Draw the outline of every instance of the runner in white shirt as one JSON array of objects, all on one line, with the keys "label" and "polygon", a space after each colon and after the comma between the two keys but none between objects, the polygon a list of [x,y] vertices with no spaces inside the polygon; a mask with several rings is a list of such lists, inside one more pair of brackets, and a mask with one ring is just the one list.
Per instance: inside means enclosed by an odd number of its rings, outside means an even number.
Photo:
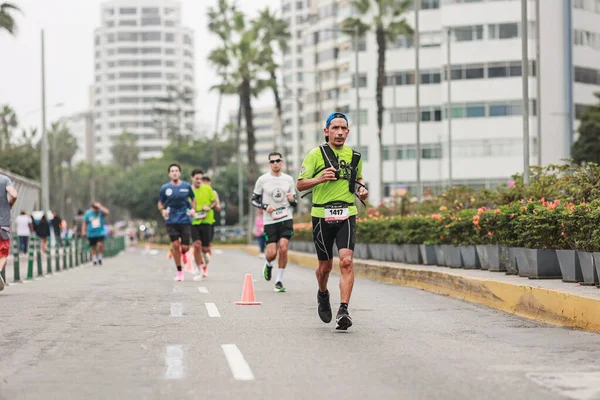
[{"label": "runner in white shirt", "polygon": [[293,177],[281,172],[283,162],[282,155],[277,152],[273,152],[268,155],[271,171],[259,177],[254,188],[252,199],[252,205],[265,211],[264,216],[264,236],[267,244],[266,251],[266,263],[263,273],[266,280],[270,282],[272,275],[272,262],[276,257],[279,250],[278,272],[275,287],[275,292],[286,292],[282,282],[283,274],[287,264],[289,241],[293,235],[293,207],[297,206],[295,183]]},{"label": "runner in white shirt", "polygon": [[29,239],[32,233],[33,229],[33,221],[31,217],[27,213],[25,210],[22,210],[19,216],[16,217],[15,220],[16,229],[19,240],[20,251],[22,254],[26,254],[28,250]]}]

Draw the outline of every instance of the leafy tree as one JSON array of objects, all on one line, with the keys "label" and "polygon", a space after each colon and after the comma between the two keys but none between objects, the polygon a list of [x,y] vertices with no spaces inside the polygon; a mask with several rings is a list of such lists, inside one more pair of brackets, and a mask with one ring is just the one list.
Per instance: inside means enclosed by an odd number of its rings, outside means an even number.
[{"label": "leafy tree", "polygon": [[222,40],[222,45],[211,52],[209,60],[223,76],[226,82],[222,85],[232,88],[238,87],[246,126],[248,161],[247,176],[248,182],[253,182],[257,179],[258,171],[255,146],[256,142],[253,118],[252,98],[256,96],[268,86],[268,81],[265,77],[264,58],[261,57],[261,47],[259,41],[258,33],[249,25],[245,15],[226,0],[219,0],[217,9],[209,8],[208,15],[210,22],[208,26],[210,31]]},{"label": "leafy tree", "polygon": [[[183,118],[194,116],[194,111],[189,108],[193,104],[194,94],[193,89],[186,87],[179,87],[174,84],[167,85],[167,97],[156,98],[157,104],[152,111],[155,117],[155,125],[159,133],[163,136],[170,139],[179,140],[185,135],[186,129],[182,124]],[[187,132],[188,133],[193,133],[193,129]]]},{"label": "leafy tree", "polygon": [[8,105],[4,105],[0,111],[0,149],[5,149],[9,147],[12,139],[12,134],[14,130],[18,127],[18,119],[13,109]]},{"label": "leafy tree", "polygon": [[203,139],[199,140],[186,140],[179,142],[172,142],[164,151],[162,159],[172,162],[176,162],[202,168],[207,170],[209,166],[209,161],[214,155],[216,158],[214,164],[215,168],[227,165],[231,160],[236,148],[232,139],[221,141],[217,139]]},{"label": "leafy tree", "polygon": [[[265,68],[269,75],[268,86],[273,92],[275,104],[277,110],[279,127],[281,132],[282,139],[285,139],[283,124],[283,109],[277,81],[277,72],[280,66],[275,62],[274,55],[274,48],[278,48],[283,54],[289,49],[288,42],[291,36],[286,22],[282,19],[275,16],[267,6],[253,22],[254,29],[256,30],[262,44],[261,53],[261,64],[264,64]],[[287,147],[284,140],[284,145],[282,150],[284,159],[288,159]]]},{"label": "leafy tree", "polygon": [[[579,137],[572,147],[572,156],[575,163],[580,164],[584,162],[592,162],[600,164],[600,103],[586,107],[581,117],[581,123],[578,129]],[[596,93],[595,96],[600,102],[600,93]]]},{"label": "leafy tree", "polygon": [[[382,136],[384,107],[383,100],[383,91],[385,84],[385,65],[387,46],[389,42],[393,43],[402,35],[411,35],[413,30],[403,16],[407,11],[413,0],[352,0],[351,4],[360,17],[351,17],[343,21],[342,26],[348,29],[358,29],[359,35],[364,36],[367,31],[374,30],[378,49],[378,63],[376,93],[379,148],[379,176],[380,198],[384,198],[383,171],[383,151]],[[360,110],[356,110],[355,123],[360,123]],[[354,83],[359,86],[359,81]],[[370,18],[371,22],[365,22]]]},{"label": "leafy tree", "polygon": [[21,144],[5,150],[0,150],[0,168],[10,171],[29,179],[36,180],[40,180],[40,152],[30,144]]},{"label": "leafy tree", "polygon": [[72,160],[78,148],[77,141],[66,125],[60,122],[54,122],[51,126],[48,132],[49,155],[50,201],[51,209],[59,211],[62,217],[66,212],[66,204],[68,196],[66,189],[66,179],[72,180]]},{"label": "leafy tree", "polygon": [[22,11],[18,7],[13,4],[7,2],[3,2],[0,6],[0,31],[5,30],[11,35],[15,35],[17,28],[13,13]]},{"label": "leafy tree", "polygon": [[[157,209],[157,204],[160,187],[169,180],[167,169],[169,164],[173,161],[165,159],[153,159],[140,164],[136,165],[129,171],[121,175],[116,179],[111,180],[112,187],[108,187],[107,181],[107,191],[111,193],[112,197],[117,205],[129,211],[131,217],[136,218],[161,220],[161,216]],[[190,174],[193,167],[185,164],[181,163],[182,171],[182,178],[185,179]]]},{"label": "leafy tree", "polygon": [[123,131],[116,139],[111,150],[113,156],[113,160],[124,170],[128,170],[139,161],[139,149],[137,145],[137,136],[131,132]]}]

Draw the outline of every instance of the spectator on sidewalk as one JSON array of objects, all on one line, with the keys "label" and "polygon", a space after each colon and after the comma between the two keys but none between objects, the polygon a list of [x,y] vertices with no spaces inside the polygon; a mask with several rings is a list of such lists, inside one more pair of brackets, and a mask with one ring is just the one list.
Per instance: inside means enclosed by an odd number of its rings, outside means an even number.
[{"label": "spectator on sidewalk", "polygon": [[33,228],[33,221],[31,217],[27,213],[25,210],[22,210],[19,216],[15,219],[17,234],[19,238],[19,246],[21,254],[26,254],[28,250],[29,239],[32,234]]},{"label": "spectator on sidewalk", "polygon": [[83,226],[84,216],[84,211],[81,209],[79,209],[77,214],[74,218],[73,220],[73,224],[75,228],[75,238],[79,238],[83,237],[82,226]]},{"label": "spectator on sidewalk", "polygon": [[56,213],[55,212],[52,220],[51,223],[57,247],[62,247],[61,228],[61,224],[62,220],[60,216]]},{"label": "spectator on sidewalk", "polygon": [[35,229],[37,235],[41,241],[42,252],[48,252],[48,238],[50,235],[50,224],[46,215],[44,214],[41,218]]},{"label": "spectator on sidewalk", "polygon": [[[7,263],[8,257],[10,250],[10,245],[11,209],[17,199],[18,194],[9,177],[0,174],[0,273],[4,270]],[[1,274],[0,275],[0,291],[4,290],[5,283]]]}]

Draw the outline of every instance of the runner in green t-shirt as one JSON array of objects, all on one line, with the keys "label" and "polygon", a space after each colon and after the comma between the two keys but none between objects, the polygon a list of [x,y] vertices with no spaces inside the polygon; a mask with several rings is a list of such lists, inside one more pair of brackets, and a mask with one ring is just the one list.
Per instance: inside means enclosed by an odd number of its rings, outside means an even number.
[{"label": "runner in green t-shirt", "polygon": [[[344,145],[349,134],[348,119],[343,113],[334,112],[327,119],[324,131],[328,145],[337,159],[338,171],[332,166],[325,169],[324,156],[320,148],[313,149],[306,157],[302,165],[297,185],[299,192],[313,188],[312,196],[313,206],[311,210],[314,241],[319,263],[316,273],[319,287],[317,298],[318,302],[318,314],[323,322],[328,323],[332,320],[332,313],[327,285],[329,275],[333,267],[333,245],[335,241],[339,251],[341,277],[340,282],[341,302],[336,319],[336,329],[346,330],[353,324],[348,312],[348,306],[354,282],[353,265],[353,253],[355,240],[357,208],[354,204],[354,192],[350,191],[349,183],[353,170],[352,166],[353,150]],[[369,197],[362,178],[362,159],[356,167],[357,196],[364,201]]]},{"label": "runner in green t-shirt", "polygon": [[194,195],[196,199],[196,209],[192,221],[192,236],[194,251],[194,259],[196,268],[201,269],[202,273],[195,276],[194,280],[198,281],[207,276],[207,266],[210,261],[212,234],[212,228],[215,221],[213,208],[214,209],[216,205],[216,197],[211,187],[202,182],[204,171],[200,169],[194,169],[191,175],[193,187]]}]

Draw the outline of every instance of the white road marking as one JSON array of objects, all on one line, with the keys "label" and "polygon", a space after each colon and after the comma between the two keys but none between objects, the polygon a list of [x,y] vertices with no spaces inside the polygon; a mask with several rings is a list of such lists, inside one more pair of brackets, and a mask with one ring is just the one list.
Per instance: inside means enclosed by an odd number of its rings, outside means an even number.
[{"label": "white road marking", "polygon": [[165,379],[182,379],[184,375],[184,368],[183,363],[184,353],[181,345],[167,345],[166,347],[165,362],[166,366]]},{"label": "white road marking", "polygon": [[205,303],[205,306],[208,312],[209,317],[216,318],[220,318],[221,316],[215,304],[213,303]]},{"label": "white road marking", "polygon": [[237,380],[250,381],[255,379],[255,378],[250,368],[239,349],[235,344],[222,344],[222,349],[228,362],[230,368],[235,379]]},{"label": "white road marking", "polygon": [[207,288],[205,287],[198,287],[199,292],[201,293],[208,294],[209,292]]},{"label": "white road marking", "polygon": [[172,303],[171,306],[171,316],[174,317],[182,317],[183,308],[181,303]]}]

